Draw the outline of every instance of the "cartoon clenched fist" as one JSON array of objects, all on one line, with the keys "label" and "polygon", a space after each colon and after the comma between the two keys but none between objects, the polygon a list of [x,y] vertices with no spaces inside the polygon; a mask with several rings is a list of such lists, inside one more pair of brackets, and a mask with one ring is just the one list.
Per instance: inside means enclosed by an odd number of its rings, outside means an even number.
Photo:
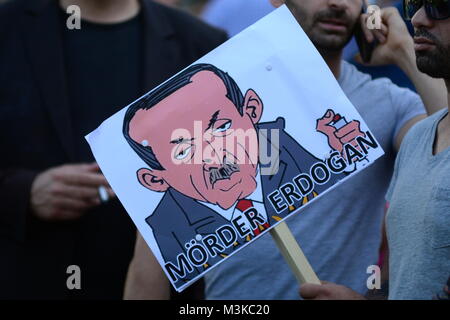
[{"label": "cartoon clenched fist", "polygon": [[335,114],[334,110],[329,109],[322,118],[318,119],[316,129],[317,131],[322,133],[327,136],[330,147],[339,152],[343,154],[344,144],[350,144],[359,150],[359,146],[357,143],[356,139],[359,135],[365,137],[365,134],[361,130],[359,121],[355,120],[348,122],[342,117],[338,114]]}]

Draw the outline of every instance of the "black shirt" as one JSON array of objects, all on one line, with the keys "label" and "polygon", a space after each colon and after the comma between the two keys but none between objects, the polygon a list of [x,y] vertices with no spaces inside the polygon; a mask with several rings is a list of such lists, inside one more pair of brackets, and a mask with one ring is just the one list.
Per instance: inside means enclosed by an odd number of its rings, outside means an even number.
[{"label": "black shirt", "polygon": [[[94,160],[84,136],[94,130],[106,119],[139,97],[141,87],[142,49],[142,18],[140,14],[129,20],[115,24],[100,24],[81,20],[81,29],[71,30],[65,27],[63,37],[65,62],[71,119],[74,141],[74,147],[79,157],[78,162],[89,162]],[[64,25],[68,16],[63,12]]]}]

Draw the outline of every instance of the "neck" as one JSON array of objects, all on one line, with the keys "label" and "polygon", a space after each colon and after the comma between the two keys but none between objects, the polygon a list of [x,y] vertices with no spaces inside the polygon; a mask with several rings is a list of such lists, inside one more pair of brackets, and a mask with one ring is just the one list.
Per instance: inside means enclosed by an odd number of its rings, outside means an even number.
[{"label": "neck", "polygon": [[318,50],[332,72],[336,79],[338,79],[340,75],[341,71],[342,55],[342,50],[336,51],[327,51],[319,49]]},{"label": "neck", "polygon": [[81,11],[81,18],[87,21],[97,23],[103,23],[107,24],[118,23],[128,20],[137,15],[140,9],[140,5],[138,0],[59,0],[61,6],[65,11],[69,5],[76,5],[80,7]]}]

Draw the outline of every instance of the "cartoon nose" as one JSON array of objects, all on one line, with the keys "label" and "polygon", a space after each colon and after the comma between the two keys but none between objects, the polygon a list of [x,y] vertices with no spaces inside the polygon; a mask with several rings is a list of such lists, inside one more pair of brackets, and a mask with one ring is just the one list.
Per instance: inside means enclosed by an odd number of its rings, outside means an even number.
[{"label": "cartoon nose", "polygon": [[203,161],[205,170],[208,170],[213,167],[216,168],[221,165],[222,165],[224,160],[225,154],[224,149],[216,146],[207,141],[207,145],[203,156]]},{"label": "cartoon nose", "polygon": [[204,171],[209,171],[214,168],[218,168],[218,164],[215,163],[209,158],[205,159],[203,159],[203,167]]}]

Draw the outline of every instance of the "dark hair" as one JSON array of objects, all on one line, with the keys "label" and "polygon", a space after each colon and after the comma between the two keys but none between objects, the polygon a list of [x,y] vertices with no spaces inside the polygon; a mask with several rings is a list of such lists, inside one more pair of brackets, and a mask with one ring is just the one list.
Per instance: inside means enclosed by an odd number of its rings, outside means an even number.
[{"label": "dark hair", "polygon": [[211,64],[197,64],[189,67],[150,92],[131,105],[126,112],[123,124],[123,135],[131,147],[150,168],[158,170],[165,170],[157,159],[150,145],[144,146],[139,142],[134,141],[129,134],[129,125],[131,120],[139,110],[148,110],[181,88],[190,83],[193,76],[202,71],[211,71],[223,81],[227,89],[226,97],[235,105],[241,115],[243,114],[243,107],[244,99],[243,95],[235,81],[226,73]]}]

